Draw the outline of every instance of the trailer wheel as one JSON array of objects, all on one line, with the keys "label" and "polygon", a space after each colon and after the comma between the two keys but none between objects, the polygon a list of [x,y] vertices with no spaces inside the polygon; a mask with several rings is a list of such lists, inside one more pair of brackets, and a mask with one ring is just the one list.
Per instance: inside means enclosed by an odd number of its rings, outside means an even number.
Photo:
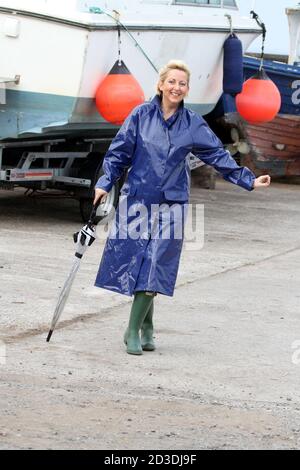
[{"label": "trailer wheel", "polygon": [[[96,224],[106,217],[111,216],[113,211],[116,209],[118,202],[119,197],[120,185],[118,181],[109,193],[106,199],[105,203],[100,205],[97,211],[97,216],[95,220]],[[80,211],[83,222],[86,223],[89,219],[90,214],[92,210],[93,204],[93,198],[81,198],[79,202],[80,202]]]}]

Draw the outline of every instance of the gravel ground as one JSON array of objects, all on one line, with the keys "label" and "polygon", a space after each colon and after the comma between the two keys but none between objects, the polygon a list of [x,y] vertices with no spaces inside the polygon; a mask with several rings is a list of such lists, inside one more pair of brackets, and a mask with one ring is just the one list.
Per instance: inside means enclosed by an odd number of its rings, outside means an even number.
[{"label": "gravel ground", "polygon": [[0,406],[2,411],[0,425],[0,449],[156,449],[298,449],[300,441],[300,325],[299,320],[300,234],[300,186],[274,183],[269,189],[250,193],[220,180],[215,191],[193,188],[192,202],[204,204],[205,222],[204,247],[200,250],[184,249],[174,298],[159,296],[155,299],[156,350],[139,357],[127,355],[122,340],[132,299],[92,287],[104,244],[99,240],[88,250],[74,284],[70,298],[51,343],[46,345],[45,340],[59,292],[72,263],[74,248],[71,235],[82,226],[76,201],[42,197],[25,198],[21,189],[14,192],[0,191],[0,297],[1,305],[0,328]]}]

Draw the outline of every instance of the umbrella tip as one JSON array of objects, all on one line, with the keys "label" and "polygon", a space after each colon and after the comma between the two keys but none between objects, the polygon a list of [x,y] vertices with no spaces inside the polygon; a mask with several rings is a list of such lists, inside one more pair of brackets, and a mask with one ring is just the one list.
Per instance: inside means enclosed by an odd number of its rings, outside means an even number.
[{"label": "umbrella tip", "polygon": [[50,342],[51,337],[53,333],[53,330],[50,330],[48,334],[47,339],[47,340],[45,341]]}]

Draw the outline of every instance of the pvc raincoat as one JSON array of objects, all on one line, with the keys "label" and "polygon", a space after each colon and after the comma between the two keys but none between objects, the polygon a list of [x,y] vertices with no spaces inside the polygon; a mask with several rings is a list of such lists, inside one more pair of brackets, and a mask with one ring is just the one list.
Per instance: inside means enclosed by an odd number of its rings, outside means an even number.
[{"label": "pvc raincoat", "polygon": [[[192,154],[221,173],[224,179],[252,191],[255,176],[248,168],[239,166],[227,151],[225,151],[221,142],[211,130],[202,117],[181,104],[176,113],[165,121],[163,116],[160,97],[156,96],[151,102],[143,104],[134,109],[121,128],[112,143],[104,159],[103,166],[104,173],[95,186],[109,192],[116,181],[122,177],[127,168],[127,178],[121,190],[121,195],[113,226],[106,243],[95,284],[99,287],[130,296],[136,291],[150,291],[172,296],[176,281],[183,241],[183,237],[174,236],[177,222],[185,219],[190,187],[190,172],[187,155]],[[162,236],[164,212],[174,206],[168,221],[169,232],[167,237]],[[149,221],[153,221],[153,213],[150,217],[152,207],[162,206],[163,210],[156,210],[155,237]],[[128,227],[136,227],[136,217],[139,213],[139,230],[133,230],[135,236],[130,236]]]}]

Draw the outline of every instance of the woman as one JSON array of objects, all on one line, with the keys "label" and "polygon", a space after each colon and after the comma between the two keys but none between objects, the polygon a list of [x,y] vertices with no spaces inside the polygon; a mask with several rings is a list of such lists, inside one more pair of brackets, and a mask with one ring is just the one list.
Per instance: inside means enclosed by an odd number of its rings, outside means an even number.
[{"label": "woman", "polygon": [[[151,207],[171,207],[176,203],[181,209],[187,204],[189,197],[189,172],[187,155],[191,152],[205,163],[214,167],[225,179],[250,191],[259,187],[266,187],[270,185],[270,177],[266,175],[258,178],[246,167],[239,167],[200,115],[184,107],[184,100],[189,90],[190,73],[186,65],[180,61],[170,61],[160,72],[156,95],[154,99],[135,108],[122,126],[105,156],[103,166],[104,174],[98,181],[95,188],[95,203],[106,196],[116,181],[122,177],[126,169],[129,169],[127,179],[121,191],[120,203],[116,214],[114,230],[108,238],[101,262],[95,285],[116,292],[134,297],[128,327],[125,333],[124,340],[129,354],[141,355],[143,350],[152,352],[155,348],[153,337],[153,300],[156,293],[172,296],[175,286],[183,240],[174,236],[175,225],[181,217],[178,213],[169,219],[170,237],[162,237],[162,213],[158,211],[155,237],[151,230],[149,212]],[[127,227],[136,227],[134,213],[140,215],[139,223],[143,226],[139,237],[131,236]]]}]

